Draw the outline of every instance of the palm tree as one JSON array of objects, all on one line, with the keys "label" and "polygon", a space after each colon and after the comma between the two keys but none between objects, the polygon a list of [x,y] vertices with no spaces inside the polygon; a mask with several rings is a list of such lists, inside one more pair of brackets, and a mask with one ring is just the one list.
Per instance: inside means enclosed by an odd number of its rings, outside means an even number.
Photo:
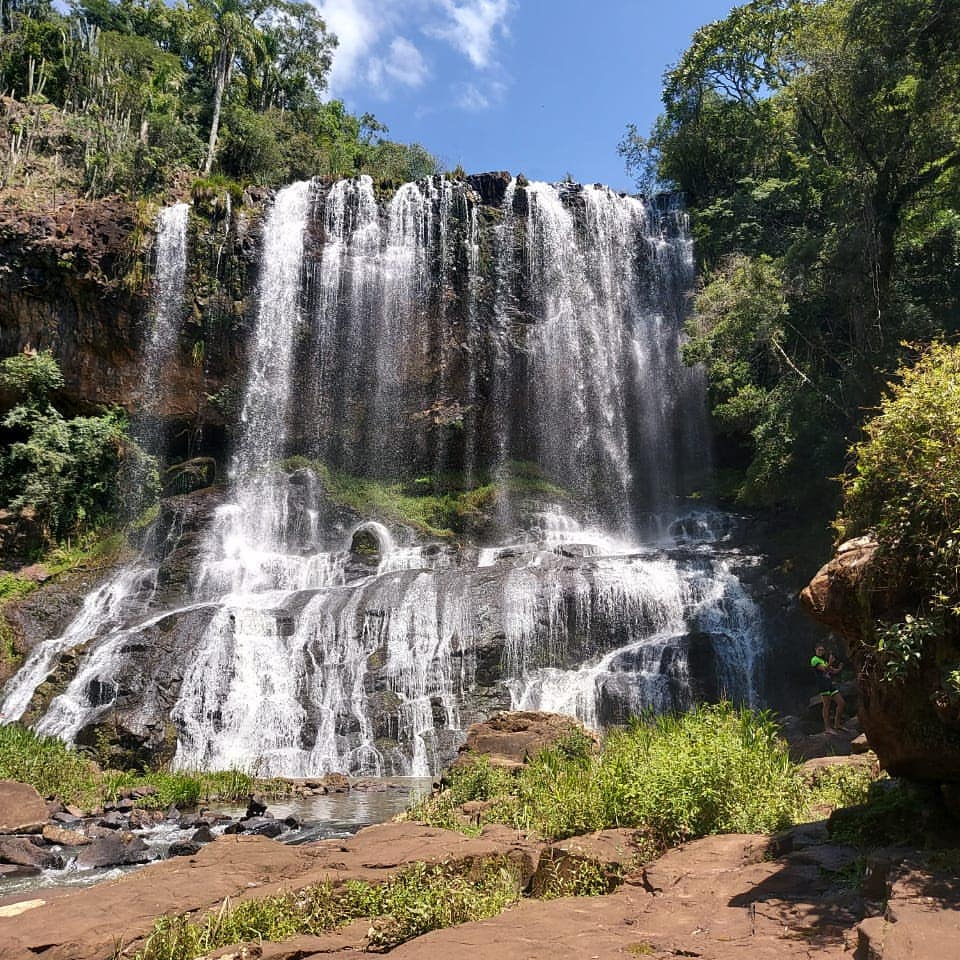
[{"label": "palm tree", "polygon": [[214,100],[207,152],[202,171],[205,176],[210,173],[215,153],[223,98],[230,85],[236,60],[239,56],[249,60],[257,60],[262,54],[264,46],[262,34],[254,22],[252,4],[247,0],[190,0],[191,22],[186,39],[196,48],[200,58],[213,62]]}]

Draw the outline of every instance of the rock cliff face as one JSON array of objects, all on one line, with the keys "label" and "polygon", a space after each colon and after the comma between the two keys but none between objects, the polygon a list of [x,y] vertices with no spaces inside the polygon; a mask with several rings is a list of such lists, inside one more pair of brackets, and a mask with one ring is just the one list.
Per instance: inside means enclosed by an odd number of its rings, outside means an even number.
[{"label": "rock cliff face", "polygon": [[839,545],[835,557],[818,572],[800,596],[803,608],[845,640],[848,655],[856,671],[860,695],[859,717],[869,742],[878,755],[881,765],[893,775],[937,783],[960,782],[960,707],[947,690],[944,665],[957,659],[953,642],[945,636],[925,644],[921,659],[904,680],[893,682],[883,679],[876,663],[875,620],[896,621],[916,607],[918,598],[910,596],[909,585],[897,583],[896,576],[882,569],[878,544],[867,536]]},{"label": "rock cliff face", "polygon": [[[573,712],[592,725],[614,723],[647,706],[668,710],[724,695],[759,704],[778,664],[768,654],[760,595],[773,595],[756,557],[738,547],[734,519],[683,499],[701,486],[709,461],[701,376],[680,364],[678,350],[693,265],[683,212],[668,200],[649,203],[592,185],[531,183],[495,172],[457,182],[433,177],[383,196],[369,179],[295,184],[275,194],[248,192],[242,205],[212,204],[160,218],[152,246],[140,212],[111,202],[99,207],[113,225],[98,231],[93,207],[7,222],[0,230],[0,281],[13,295],[0,303],[4,351],[51,347],[63,366],[71,400],[124,405],[141,440],[164,460],[165,501],[140,553],[88,593],[69,622],[23,613],[26,664],[4,690],[3,712],[76,742],[111,746],[116,763],[175,758],[182,765],[243,766],[259,761],[261,773],[419,773],[434,772],[453,754],[467,724],[503,707]],[[446,519],[418,515],[429,496]]]}]

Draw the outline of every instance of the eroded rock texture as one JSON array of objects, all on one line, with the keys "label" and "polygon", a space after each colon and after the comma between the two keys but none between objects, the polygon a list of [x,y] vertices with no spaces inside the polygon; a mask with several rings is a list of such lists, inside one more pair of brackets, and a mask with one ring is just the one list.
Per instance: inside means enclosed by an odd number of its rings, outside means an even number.
[{"label": "eroded rock texture", "polygon": [[801,604],[812,615],[842,637],[857,675],[860,694],[859,715],[862,727],[881,764],[892,775],[933,782],[960,782],[960,712],[945,689],[944,665],[956,659],[955,643],[948,637],[935,638],[925,645],[920,664],[897,683],[884,680],[876,659],[875,621],[897,621],[918,607],[919,598],[911,594],[911,584],[898,582],[895,568],[883,563],[879,545],[867,536],[840,544],[833,559],[824,565],[801,594]]}]

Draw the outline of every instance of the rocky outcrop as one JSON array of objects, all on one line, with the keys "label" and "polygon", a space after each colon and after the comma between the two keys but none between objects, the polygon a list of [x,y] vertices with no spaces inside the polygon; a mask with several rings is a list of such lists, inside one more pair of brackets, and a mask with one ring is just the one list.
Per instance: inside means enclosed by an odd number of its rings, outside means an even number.
[{"label": "rocky outcrop", "polygon": [[0,780],[0,834],[19,834],[40,833],[47,820],[48,814],[46,804],[34,788],[29,785],[10,780]]},{"label": "rocky outcrop", "polygon": [[542,712],[520,711],[501,711],[485,721],[473,724],[468,728],[464,744],[460,748],[456,765],[468,764],[473,757],[484,756],[493,766],[509,769],[514,769],[522,766],[545,749],[574,734],[578,734],[596,741],[596,735],[587,732],[580,723],[568,716]]},{"label": "rocky outcrop", "polygon": [[878,543],[867,536],[839,545],[835,557],[820,570],[801,594],[801,606],[842,638],[858,681],[860,724],[882,767],[893,775],[940,783],[960,781],[960,711],[944,688],[946,664],[959,660],[950,638],[934,638],[924,645],[922,655],[901,680],[886,680],[877,659],[875,629],[876,621],[896,622],[918,606],[920,598],[911,596],[911,584],[900,581],[895,570],[885,566]]},{"label": "rocky outcrop", "polygon": [[[871,852],[851,883],[858,851],[831,841],[824,823],[806,824],[772,838],[750,835],[714,836],[675,848],[654,862],[635,862],[631,836],[614,830],[546,846],[505,828],[489,826],[478,839],[410,823],[374,826],[347,840],[328,840],[305,846],[285,846],[261,837],[224,837],[195,854],[154,865],[109,884],[0,906],[0,943],[11,960],[43,954],[53,960],[93,960],[110,956],[120,936],[132,956],[158,916],[217,909],[225,901],[256,899],[326,881],[337,887],[351,880],[380,882],[414,863],[444,864],[450,869],[481,869],[484,862],[510,863],[527,891],[561,865],[575,870],[575,859],[618,873],[623,884],[605,896],[525,899],[497,917],[425,934],[390,951],[402,960],[440,960],[448,957],[513,960],[694,956],[723,960],[738,960],[746,954],[759,960],[805,960],[809,957],[866,960],[935,960],[955,954],[960,938],[955,876],[941,857],[900,848]],[[368,937],[375,924],[368,921],[329,934],[219,949],[212,957],[306,960],[332,956],[352,960],[368,956]],[[544,891],[555,897],[557,888],[546,885]]]}]

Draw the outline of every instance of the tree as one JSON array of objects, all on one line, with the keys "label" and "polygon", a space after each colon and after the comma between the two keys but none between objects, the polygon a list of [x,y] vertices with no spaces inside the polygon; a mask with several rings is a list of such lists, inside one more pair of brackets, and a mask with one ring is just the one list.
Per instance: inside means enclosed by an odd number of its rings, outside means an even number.
[{"label": "tree", "polygon": [[[706,363],[717,423],[751,450],[739,494],[746,498],[798,500],[801,491],[823,491],[814,478],[838,473],[847,436],[857,429],[864,408],[876,403],[886,374],[902,358],[901,340],[931,337],[960,327],[960,266],[956,254],[960,241],[960,6],[943,0],[753,0],[701,30],[665,80],[664,112],[647,138],[630,129],[620,148],[632,169],[652,171],[657,181],[685,193],[705,281],[690,328],[689,358]],[[743,279],[763,275],[783,294],[776,338],[737,318],[743,303],[756,303]],[[793,439],[795,456],[771,457],[762,440]]]},{"label": "tree", "polygon": [[216,150],[223,98],[230,84],[238,56],[250,61],[259,61],[264,48],[263,35],[252,20],[255,9],[249,0],[189,0],[189,22],[186,39],[196,50],[201,60],[211,64],[213,85],[213,101],[207,149],[202,171],[207,176],[211,171]]}]

